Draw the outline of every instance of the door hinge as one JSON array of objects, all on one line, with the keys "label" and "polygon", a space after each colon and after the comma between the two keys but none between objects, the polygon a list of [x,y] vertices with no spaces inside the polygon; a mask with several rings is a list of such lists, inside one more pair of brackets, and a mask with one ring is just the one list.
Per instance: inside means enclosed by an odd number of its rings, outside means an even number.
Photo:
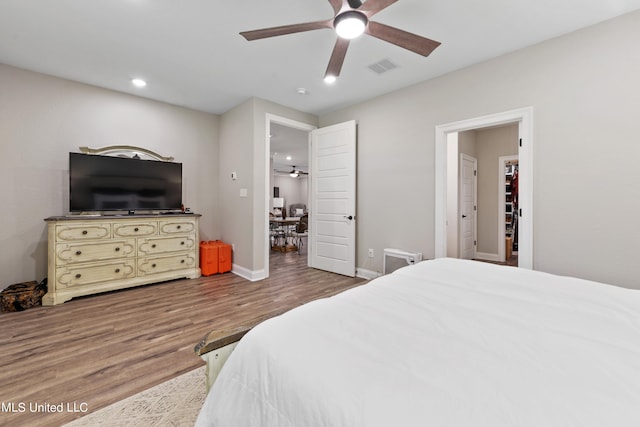
[{"label": "door hinge", "polygon": [[519,141],[519,146],[522,147],[522,138],[520,138]]},{"label": "door hinge", "polygon": [[477,206],[474,205],[474,211],[477,211]]},{"label": "door hinge", "polygon": [[474,176],[477,176],[477,170],[474,170]]},{"label": "door hinge", "polygon": [[475,239],[473,244],[474,244],[475,247],[477,245],[477,241]]},{"label": "door hinge", "polygon": [[519,216],[522,217],[522,210],[520,207],[519,212]]}]

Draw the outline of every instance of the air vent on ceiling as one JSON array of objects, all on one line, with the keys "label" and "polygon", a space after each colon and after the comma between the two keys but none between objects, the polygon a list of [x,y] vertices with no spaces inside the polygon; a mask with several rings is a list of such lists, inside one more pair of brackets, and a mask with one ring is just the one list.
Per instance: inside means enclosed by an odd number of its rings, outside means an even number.
[{"label": "air vent on ceiling", "polygon": [[397,65],[387,59],[384,59],[367,67],[378,74],[382,74],[393,69],[397,68]]}]

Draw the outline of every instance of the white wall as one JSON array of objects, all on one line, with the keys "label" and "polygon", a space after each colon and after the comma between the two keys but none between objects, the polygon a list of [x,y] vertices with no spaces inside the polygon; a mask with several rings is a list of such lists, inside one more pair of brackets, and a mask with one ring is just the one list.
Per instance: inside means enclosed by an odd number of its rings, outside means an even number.
[{"label": "white wall", "polygon": [[275,176],[273,182],[273,186],[279,187],[280,191],[280,197],[284,197],[287,210],[287,214],[289,214],[289,206],[293,204],[303,204],[308,205],[308,177],[305,175],[301,175],[296,178],[293,178],[289,176]]},{"label": "white wall", "polygon": [[446,222],[447,246],[447,257],[459,258],[459,235],[458,206],[459,202],[458,197],[458,189],[459,181],[458,177],[459,161],[459,133],[454,132],[447,135],[447,218]]},{"label": "white wall", "polygon": [[0,198],[4,205],[0,212],[0,289],[17,282],[43,279],[47,273],[47,237],[44,217],[68,214],[68,152],[78,152],[78,146],[101,147],[111,145],[134,145],[175,157],[175,161],[183,163],[183,195],[185,206],[202,215],[200,226],[201,237],[205,239],[219,238],[217,198],[218,140],[218,116],[208,114],[27,71],[0,64]]},{"label": "white wall", "polygon": [[640,170],[635,163],[640,154],[638,113],[640,109],[640,56],[636,45],[640,37],[640,11],[449,74],[321,117],[319,125],[323,126],[354,119],[358,121],[358,266],[367,263],[367,248],[374,248],[379,255],[385,246],[423,252],[428,257],[434,256],[434,130],[437,125],[530,106],[534,112],[533,193],[533,264],[535,269],[640,288],[637,243],[640,239],[640,230],[625,216],[640,211],[640,199],[637,195]]}]

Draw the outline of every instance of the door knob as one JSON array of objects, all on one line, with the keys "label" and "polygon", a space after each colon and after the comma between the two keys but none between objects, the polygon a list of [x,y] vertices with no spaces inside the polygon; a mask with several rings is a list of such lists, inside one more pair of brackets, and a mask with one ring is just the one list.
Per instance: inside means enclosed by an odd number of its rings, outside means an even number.
[{"label": "door knob", "polygon": [[463,214],[462,217],[462,218],[466,218],[468,216]]},{"label": "door knob", "polygon": [[353,220],[355,218],[351,215],[347,216],[345,216],[343,217],[349,220]]}]

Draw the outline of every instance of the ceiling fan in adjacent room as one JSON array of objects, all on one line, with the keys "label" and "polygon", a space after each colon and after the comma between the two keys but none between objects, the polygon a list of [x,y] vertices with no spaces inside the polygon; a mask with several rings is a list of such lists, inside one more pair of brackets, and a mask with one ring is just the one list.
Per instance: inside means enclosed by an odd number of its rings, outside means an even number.
[{"label": "ceiling fan in adjacent room", "polygon": [[308,172],[305,172],[299,169],[296,169],[296,166],[292,166],[292,169],[289,171],[275,171],[279,174],[286,175],[288,175],[293,178],[296,178],[301,175],[308,175]]},{"label": "ceiling fan in adjacent room", "polygon": [[411,51],[426,57],[442,43],[406,31],[370,20],[372,16],[399,0],[328,0],[334,10],[335,15],[332,19],[288,25],[243,32],[239,33],[248,41],[295,33],[333,27],[338,35],[325,75],[325,81],[332,82],[339,76],[346,54],[350,40],[364,33]]}]

